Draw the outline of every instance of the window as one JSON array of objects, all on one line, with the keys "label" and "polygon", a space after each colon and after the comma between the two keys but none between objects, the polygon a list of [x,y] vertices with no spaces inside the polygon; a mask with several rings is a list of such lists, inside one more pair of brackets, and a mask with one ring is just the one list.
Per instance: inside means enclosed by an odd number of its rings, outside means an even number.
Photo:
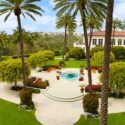
[{"label": "window", "polygon": [[98,41],[98,45],[103,45],[103,39],[99,39]]},{"label": "window", "polygon": [[112,39],[112,45],[115,45],[115,39]]},{"label": "window", "polygon": [[97,39],[93,39],[93,45],[97,45]]},{"label": "window", "polygon": [[123,45],[125,45],[125,38],[124,41]]},{"label": "window", "polygon": [[122,45],[122,39],[118,39],[118,45]]}]

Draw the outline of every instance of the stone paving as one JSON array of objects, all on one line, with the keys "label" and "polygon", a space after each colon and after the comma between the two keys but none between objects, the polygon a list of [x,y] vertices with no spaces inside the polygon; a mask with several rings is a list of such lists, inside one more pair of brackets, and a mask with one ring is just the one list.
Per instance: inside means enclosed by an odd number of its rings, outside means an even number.
[{"label": "stone paving", "polygon": [[[83,115],[82,100],[74,102],[61,102],[52,100],[46,97],[42,92],[46,91],[44,90],[40,90],[43,91],[39,94],[33,94],[33,100],[35,103],[36,109],[36,113],[35,113],[37,120],[41,122],[44,125],[73,125],[79,118],[82,113]],[[79,82],[78,79],[71,81],[66,80],[64,79],[56,80],[56,71],[55,71],[48,73],[47,72],[39,73],[35,70],[33,70],[31,74],[31,76],[35,76],[40,77],[44,80],[48,79],[50,82],[50,88],[49,93],[55,96],[65,98],[65,97],[72,98],[81,95],[79,85],[82,84],[86,84],[87,82],[87,73],[85,70],[85,81],[83,82]],[[19,104],[20,100],[19,99],[19,93],[14,91],[10,90],[11,85],[9,84],[4,83],[0,83],[0,98]],[[109,113],[124,112],[125,112],[125,108],[124,107],[125,103],[125,99],[109,99]],[[93,84],[99,83],[98,82],[98,73],[93,73]],[[61,71],[67,71],[71,70],[77,73],[78,71],[79,73],[79,69],[65,69]]]}]

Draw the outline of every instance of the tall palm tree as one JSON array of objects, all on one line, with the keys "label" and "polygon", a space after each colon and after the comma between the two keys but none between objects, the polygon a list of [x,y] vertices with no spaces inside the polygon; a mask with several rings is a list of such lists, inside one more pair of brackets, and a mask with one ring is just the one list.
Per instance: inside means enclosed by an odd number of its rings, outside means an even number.
[{"label": "tall palm tree", "polygon": [[93,32],[94,30],[98,30],[101,31],[103,20],[105,17],[102,17],[100,14],[100,17],[99,17],[94,14],[93,14],[89,16],[87,16],[87,22],[86,26],[87,24],[87,29],[89,29],[89,40],[88,45],[89,43],[88,47],[89,45],[89,50],[90,50],[92,38],[93,36]]},{"label": "tall palm tree", "polygon": [[63,54],[61,55],[63,55],[62,59],[64,62],[64,57],[66,53],[67,43],[67,31],[71,32],[69,31],[74,32],[76,28],[76,21],[73,16],[72,17],[69,13],[65,13],[65,14],[57,18],[56,25],[57,29],[64,28],[65,32],[64,36],[65,35],[63,50]]},{"label": "tall palm tree", "polygon": [[108,0],[107,14],[106,25],[105,43],[104,50],[104,63],[103,78],[102,92],[101,99],[101,112],[100,125],[107,125],[108,117],[108,92],[109,88],[108,90],[109,76],[109,66],[110,60],[109,62],[110,58],[111,44],[112,27],[112,23],[113,13],[114,0]]},{"label": "tall palm tree", "polygon": [[8,41],[9,41],[7,33],[6,34],[3,30],[1,33],[0,31],[0,62],[2,60],[1,57],[2,51],[5,46],[6,46]]},{"label": "tall palm tree", "polygon": [[14,13],[17,18],[18,25],[19,35],[20,45],[22,60],[22,72],[24,88],[26,88],[26,72],[25,68],[24,53],[24,46],[22,32],[21,20],[20,16],[23,15],[25,19],[26,15],[28,16],[35,21],[35,19],[33,15],[33,14],[41,16],[40,10],[41,11],[43,11],[40,7],[35,4],[34,2],[38,2],[42,0],[0,0],[0,15],[7,14],[4,20],[5,21],[7,20],[12,13]]},{"label": "tall palm tree", "polygon": [[112,47],[113,45],[114,39],[116,30],[118,29],[122,29],[121,25],[122,27],[122,21],[117,18],[115,19],[113,19],[112,28],[113,32],[112,33],[112,37],[113,41],[112,42]]},{"label": "tall palm tree", "polygon": [[59,9],[58,14],[57,12],[57,16],[59,16],[66,12],[67,10],[70,14],[72,11],[73,16],[76,16],[78,13],[79,12],[81,17],[83,30],[84,34],[85,43],[86,51],[86,58],[87,64],[88,74],[89,90],[91,93],[92,89],[92,78],[91,74],[90,59],[89,49],[88,40],[87,28],[86,23],[86,16],[89,15],[94,14],[98,16],[103,15],[105,15],[106,7],[106,1],[108,0],[100,0],[102,1],[98,0],[55,0],[56,4],[54,9],[56,10]]}]

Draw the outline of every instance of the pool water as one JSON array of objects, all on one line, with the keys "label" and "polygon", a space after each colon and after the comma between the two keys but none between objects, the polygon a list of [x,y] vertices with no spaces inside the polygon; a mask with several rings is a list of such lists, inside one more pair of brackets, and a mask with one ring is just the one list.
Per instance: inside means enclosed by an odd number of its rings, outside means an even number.
[{"label": "pool water", "polygon": [[60,76],[66,79],[71,80],[75,79],[81,76],[79,75],[81,74],[75,73],[70,74],[68,73],[64,73],[60,74]]}]

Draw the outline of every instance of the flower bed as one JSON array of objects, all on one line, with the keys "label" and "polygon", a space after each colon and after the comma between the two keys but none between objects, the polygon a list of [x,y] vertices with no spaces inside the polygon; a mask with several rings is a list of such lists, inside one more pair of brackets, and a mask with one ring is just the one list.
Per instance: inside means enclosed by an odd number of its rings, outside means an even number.
[{"label": "flower bed", "polygon": [[[92,85],[92,90],[96,92],[101,92],[102,85]],[[88,84],[85,88],[85,92],[89,92],[89,86]]]},{"label": "flower bed", "polygon": [[49,81],[48,80],[42,81],[42,79],[40,78],[32,77],[29,79],[27,79],[27,86],[38,88],[42,89],[46,89],[49,85]]}]

